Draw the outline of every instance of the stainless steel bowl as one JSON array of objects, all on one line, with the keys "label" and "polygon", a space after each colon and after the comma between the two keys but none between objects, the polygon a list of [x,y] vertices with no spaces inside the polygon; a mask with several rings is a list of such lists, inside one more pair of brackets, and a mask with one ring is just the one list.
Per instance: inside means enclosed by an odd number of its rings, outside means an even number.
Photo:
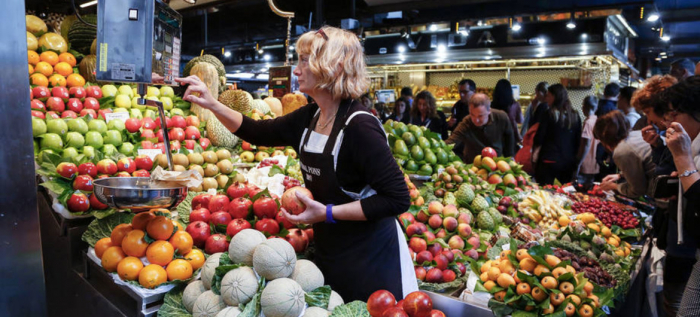
[{"label": "stainless steel bowl", "polygon": [[158,183],[152,183],[148,177],[114,177],[110,178],[98,179],[93,181],[94,193],[99,201],[109,206],[119,209],[129,209],[133,212],[139,212],[157,208],[165,208],[167,209],[175,207],[185,199],[188,191],[186,187],[179,187],[159,186]]}]

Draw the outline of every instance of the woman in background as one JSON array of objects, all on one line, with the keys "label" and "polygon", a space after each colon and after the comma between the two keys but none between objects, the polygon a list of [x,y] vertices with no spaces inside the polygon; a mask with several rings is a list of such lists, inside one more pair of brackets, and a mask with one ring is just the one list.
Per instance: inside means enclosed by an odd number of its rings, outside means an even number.
[{"label": "woman in background", "polygon": [[497,83],[493,93],[493,100],[490,107],[506,112],[510,119],[515,136],[516,143],[520,143],[522,141],[522,137],[518,128],[517,125],[523,123],[523,117],[520,105],[515,99],[513,95],[512,85],[507,79],[500,79]]},{"label": "woman in background", "polygon": [[393,114],[388,118],[397,122],[402,122],[406,124],[410,124],[411,120],[409,113],[408,99],[401,97],[395,101]]},{"label": "woman in background", "polygon": [[416,95],[414,102],[412,124],[426,127],[432,131],[439,134],[443,140],[447,140],[447,122],[439,116],[437,111],[436,100],[429,91],[422,91]]}]

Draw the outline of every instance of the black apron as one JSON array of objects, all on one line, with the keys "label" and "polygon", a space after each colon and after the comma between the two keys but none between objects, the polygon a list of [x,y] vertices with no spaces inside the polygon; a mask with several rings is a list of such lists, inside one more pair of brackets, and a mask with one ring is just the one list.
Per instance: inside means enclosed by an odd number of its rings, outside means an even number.
[{"label": "black apron", "polygon": [[[398,238],[395,217],[388,217],[375,221],[348,221],[336,220],[335,225],[322,222],[313,225],[316,247],[315,262],[324,275],[326,284],[339,293],[346,303],[356,300],[366,301],[374,291],[384,289],[393,293],[396,298],[403,298]],[[341,102],[336,118],[322,154],[306,152],[305,147],[318,120],[318,115],[315,115],[305,133],[299,149],[301,165],[306,187],[313,193],[314,199],[324,204],[340,205],[353,202],[355,199],[343,191],[335,173],[335,163],[333,153],[336,141],[346,126],[346,122],[352,113],[361,109],[348,101]]]}]

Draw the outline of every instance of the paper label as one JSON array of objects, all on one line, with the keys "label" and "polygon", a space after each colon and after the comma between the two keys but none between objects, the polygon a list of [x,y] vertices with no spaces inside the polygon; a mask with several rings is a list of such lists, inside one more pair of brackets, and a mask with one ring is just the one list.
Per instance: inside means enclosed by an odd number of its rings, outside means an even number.
[{"label": "paper label", "polygon": [[127,112],[118,112],[116,113],[106,113],[105,115],[105,119],[106,123],[109,123],[111,120],[118,119],[122,120],[122,122],[126,122],[126,120],[130,118],[129,113]]},{"label": "paper label", "polygon": [[138,149],[138,155],[145,155],[151,158],[151,160],[155,160],[155,158],[158,154],[162,154],[162,150],[160,149]]},{"label": "paper label", "polygon": [[467,280],[466,287],[471,293],[473,293],[477,282],[478,280],[478,276],[477,278],[476,274],[472,271],[471,270],[469,276]]},{"label": "paper label", "polygon": [[502,246],[502,250],[510,250],[510,244],[505,244],[503,245]]},{"label": "paper label", "polygon": [[135,80],[135,64],[117,63],[112,63],[112,78],[116,80],[126,80],[131,81]]}]

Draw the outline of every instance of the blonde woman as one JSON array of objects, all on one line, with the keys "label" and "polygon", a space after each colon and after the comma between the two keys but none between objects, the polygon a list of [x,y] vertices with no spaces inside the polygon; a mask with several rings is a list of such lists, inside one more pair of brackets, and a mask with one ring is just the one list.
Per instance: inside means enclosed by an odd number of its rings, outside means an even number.
[{"label": "blonde woman", "polygon": [[408,210],[410,200],[403,176],[392,156],[382,125],[357,100],[368,88],[369,83],[362,46],[354,33],[331,27],[324,27],[317,31],[304,33],[295,44],[300,59],[294,73],[298,78],[301,91],[312,97],[316,101],[282,117],[271,120],[254,121],[214,100],[202,82],[192,76],[177,81],[189,85],[184,98],[211,110],[227,128],[245,140],[254,144],[268,146],[293,146],[299,154],[305,185],[313,193],[314,201],[303,196],[297,196],[307,207],[306,211],[298,215],[292,215],[283,210],[284,216],[295,224],[313,224],[316,247],[315,262],[324,274],[325,282],[340,294],[345,301],[366,300],[375,290],[386,289],[399,298],[417,289],[415,274],[408,248],[395,216]]}]

